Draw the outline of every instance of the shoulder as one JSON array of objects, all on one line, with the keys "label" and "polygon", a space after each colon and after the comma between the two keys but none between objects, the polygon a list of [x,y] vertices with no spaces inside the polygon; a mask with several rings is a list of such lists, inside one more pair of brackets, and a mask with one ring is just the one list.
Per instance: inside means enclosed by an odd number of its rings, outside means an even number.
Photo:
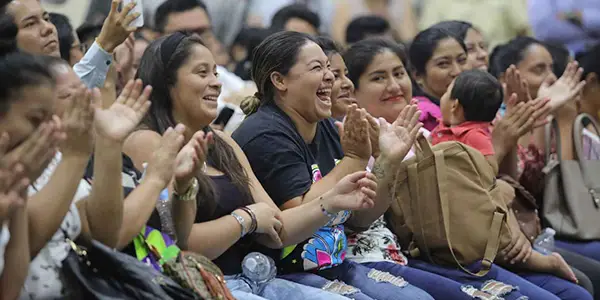
[{"label": "shoulder", "polygon": [[266,107],[261,107],[257,112],[247,117],[237,129],[233,132],[232,136],[233,140],[238,143],[240,147],[245,148],[245,145],[257,139],[265,140],[268,136],[276,136],[294,140],[299,137],[295,129],[286,116],[272,108]]}]

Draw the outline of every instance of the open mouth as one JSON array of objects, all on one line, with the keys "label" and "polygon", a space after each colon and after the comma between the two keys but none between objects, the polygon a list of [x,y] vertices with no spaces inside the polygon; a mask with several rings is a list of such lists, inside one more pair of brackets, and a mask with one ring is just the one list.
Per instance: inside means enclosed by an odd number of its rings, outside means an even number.
[{"label": "open mouth", "polygon": [[324,102],[331,103],[331,95],[332,89],[330,88],[321,88],[319,89],[318,89],[316,94],[319,99]]},{"label": "open mouth", "polygon": [[217,102],[218,96],[210,95],[206,95],[208,96],[204,96],[203,99],[207,101],[212,101]]}]

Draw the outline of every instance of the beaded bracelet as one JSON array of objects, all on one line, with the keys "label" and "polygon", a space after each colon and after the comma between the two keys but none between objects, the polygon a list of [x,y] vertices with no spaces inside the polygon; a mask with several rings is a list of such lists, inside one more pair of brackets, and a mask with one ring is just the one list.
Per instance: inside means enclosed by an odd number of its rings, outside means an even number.
[{"label": "beaded bracelet", "polygon": [[[333,219],[337,217],[337,214],[331,213],[325,209],[325,208],[322,202],[320,204],[321,211],[324,215],[330,219]],[[323,199],[322,197],[318,200],[322,200]]]},{"label": "beaded bracelet", "polygon": [[239,209],[241,209],[250,215],[251,217],[252,222],[249,230],[247,233],[247,234],[251,234],[255,232],[257,229],[257,221],[256,216],[252,210],[250,208],[246,207],[242,207]]}]

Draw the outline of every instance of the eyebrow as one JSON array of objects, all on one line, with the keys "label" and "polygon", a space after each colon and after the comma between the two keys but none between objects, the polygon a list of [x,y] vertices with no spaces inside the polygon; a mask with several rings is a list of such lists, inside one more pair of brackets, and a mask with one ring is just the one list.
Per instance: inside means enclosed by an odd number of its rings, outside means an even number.
[{"label": "eyebrow", "polygon": [[[321,60],[317,59],[314,59],[310,61],[306,64],[309,65],[315,62],[320,63],[318,64],[323,65],[323,62]],[[328,62],[325,62],[325,66],[327,63]]]}]

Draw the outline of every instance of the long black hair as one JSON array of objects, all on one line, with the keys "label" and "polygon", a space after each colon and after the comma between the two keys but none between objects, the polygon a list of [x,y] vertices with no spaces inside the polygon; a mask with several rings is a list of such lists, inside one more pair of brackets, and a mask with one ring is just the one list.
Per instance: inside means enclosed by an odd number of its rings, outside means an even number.
[{"label": "long black hair", "polygon": [[490,56],[490,67],[489,72],[497,78],[499,78],[512,64],[516,65],[524,59],[526,52],[531,45],[538,45],[546,47],[542,42],[530,37],[517,37],[504,44],[496,46]]},{"label": "long black hair", "polygon": [[[177,32],[152,42],[143,54],[136,77],[153,87],[151,97],[152,105],[148,113],[142,122],[143,126],[162,134],[170,127],[176,127],[176,122],[173,115],[173,100],[169,91],[177,82],[177,70],[186,63],[194,45],[204,45],[200,37],[194,34]],[[248,200],[248,205],[252,201],[248,176],[238,160],[232,147],[215,133],[214,136],[214,143],[209,149],[207,157],[207,163],[224,173]],[[203,201],[210,208],[214,208],[217,195],[211,179],[206,176],[199,176],[200,190],[197,198]],[[206,132],[212,131],[208,126],[202,129]]]}]

